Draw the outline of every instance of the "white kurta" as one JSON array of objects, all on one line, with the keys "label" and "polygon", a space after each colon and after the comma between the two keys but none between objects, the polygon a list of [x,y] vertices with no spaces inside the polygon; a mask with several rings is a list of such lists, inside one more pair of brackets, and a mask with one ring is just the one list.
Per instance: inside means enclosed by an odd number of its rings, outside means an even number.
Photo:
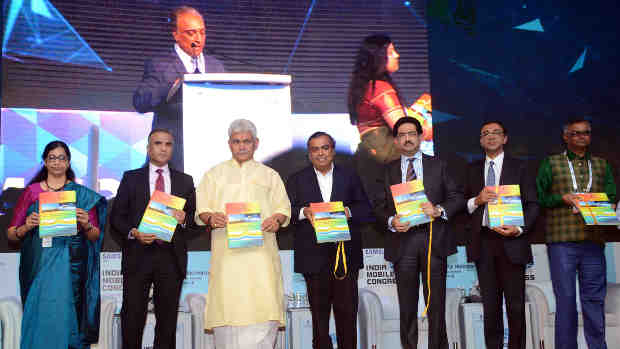
[{"label": "white kurta", "polygon": [[[211,252],[212,252],[208,291],[205,312],[205,328],[210,329],[221,326],[243,326],[273,321],[277,321],[284,327],[283,281],[280,261],[275,233],[264,232],[264,245],[259,247],[228,249],[226,228],[212,230]],[[205,173],[196,191],[197,206],[195,219],[198,224],[205,225],[198,217],[200,213],[211,212],[225,212],[225,204],[233,202],[256,202],[260,205],[262,221],[278,212],[288,217],[283,226],[288,225],[291,212],[290,203],[283,182],[276,171],[254,160],[245,161],[241,167],[234,159],[216,165]]]}]

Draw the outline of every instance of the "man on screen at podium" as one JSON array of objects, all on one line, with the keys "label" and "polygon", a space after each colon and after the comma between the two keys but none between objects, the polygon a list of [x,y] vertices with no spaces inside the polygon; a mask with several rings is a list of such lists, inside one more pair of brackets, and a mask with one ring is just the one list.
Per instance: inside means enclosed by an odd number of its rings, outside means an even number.
[{"label": "man on screen at podium", "polygon": [[[449,226],[451,218],[465,207],[465,202],[462,189],[447,171],[447,164],[438,158],[425,155],[420,151],[420,145],[423,138],[423,130],[419,121],[412,117],[402,117],[396,122],[392,131],[396,146],[401,154],[400,158],[385,165],[385,174],[383,179],[384,195],[378,199],[376,208],[378,219],[387,227],[384,255],[386,259],[394,264],[395,275],[400,312],[400,333],[402,348],[407,349],[416,349],[418,342],[418,313],[418,301],[420,278],[422,276],[424,295],[426,301],[430,290],[430,302],[428,306],[428,348],[448,349],[445,302],[446,294],[447,257],[457,252],[455,237]],[[391,191],[391,185],[408,182],[421,179],[428,202],[421,203],[424,215],[434,220],[430,223],[412,226],[397,213]],[[430,261],[430,284],[426,280]],[[429,260],[429,246],[431,251]]]},{"label": "man on screen at podium", "polygon": [[[212,254],[205,314],[205,329],[213,329],[216,349],[272,349],[275,344],[278,328],[285,325],[284,314],[284,295],[281,265],[276,238],[276,234],[280,228],[288,225],[291,212],[291,207],[283,182],[276,171],[254,160],[253,156],[259,144],[255,126],[250,120],[238,119],[231,123],[228,132],[229,138],[228,142],[233,158],[213,167],[205,173],[197,189],[197,207],[195,219],[199,225],[209,225],[212,229],[211,250]],[[250,246],[240,246],[241,239],[228,238],[231,227],[225,207],[230,203],[242,206],[255,203],[260,211],[260,243]]]},{"label": "man on screen at podium", "polygon": [[[326,132],[316,132],[309,137],[307,145],[311,165],[292,175],[287,182],[287,189],[292,209],[292,223],[296,226],[294,246],[294,271],[303,274],[306,284],[312,319],[313,340],[311,345],[315,349],[329,349],[333,348],[329,330],[330,315],[333,307],[338,349],[357,349],[358,270],[363,268],[361,223],[373,220],[370,204],[360,179],[355,171],[334,163],[335,149],[335,140]],[[343,204],[350,234],[350,241],[318,243],[314,225],[315,212],[311,208],[310,203],[333,202],[338,201]]]},{"label": "man on screen at podium", "polygon": [[[507,130],[500,121],[491,121],[483,124],[480,133],[480,144],[485,153],[485,160],[476,161],[468,166],[465,184],[465,197],[468,198],[467,209],[470,216],[470,233],[467,244],[467,260],[475,262],[481,291],[484,317],[484,335],[487,349],[504,349],[504,328],[502,299],[505,298],[509,332],[508,349],[526,349],[525,282],[525,266],[533,260],[528,234],[533,226],[539,212],[533,175],[529,175],[525,162],[504,154],[504,145],[508,142]],[[496,189],[497,185],[519,185],[522,209],[525,226],[505,225],[491,227],[489,220],[488,203],[497,199]]]},{"label": "man on screen at podium", "polygon": [[223,64],[215,58],[203,53],[206,37],[204,19],[196,9],[186,6],[182,6],[173,10],[169,18],[171,33],[176,43],[170,51],[146,61],[142,79],[133,95],[133,104],[136,110],[141,113],[154,112],[152,129],[161,128],[170,130],[176,142],[170,164],[176,169],[183,172],[183,135],[182,98],[179,89],[184,74],[193,73],[220,73],[225,71]]}]

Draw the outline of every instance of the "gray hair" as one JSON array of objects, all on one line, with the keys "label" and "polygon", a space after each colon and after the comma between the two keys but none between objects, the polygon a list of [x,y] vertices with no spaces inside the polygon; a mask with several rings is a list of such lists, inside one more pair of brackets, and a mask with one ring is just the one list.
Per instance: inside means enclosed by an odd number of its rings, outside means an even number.
[{"label": "gray hair", "polygon": [[591,128],[591,121],[583,117],[572,117],[565,122],[563,126],[563,133],[567,133],[570,126],[577,123],[588,123],[590,126]]},{"label": "gray hair", "polygon": [[250,120],[244,119],[237,119],[232,122],[229,127],[228,132],[229,137],[231,137],[233,133],[244,132],[250,132],[253,138],[257,140],[257,131],[256,127]]}]

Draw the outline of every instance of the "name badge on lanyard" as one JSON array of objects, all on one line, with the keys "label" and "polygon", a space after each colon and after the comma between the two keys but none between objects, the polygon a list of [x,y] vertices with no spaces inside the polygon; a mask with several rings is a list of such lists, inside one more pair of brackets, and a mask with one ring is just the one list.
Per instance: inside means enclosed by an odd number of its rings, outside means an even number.
[{"label": "name badge on lanyard", "polygon": [[[566,156],[571,176],[573,189],[573,193],[580,193],[575,173],[573,166],[566,152],[565,151],[565,156]],[[586,193],[590,192],[592,187],[593,180],[593,176],[591,160],[588,160],[589,178],[588,183],[584,191],[582,192]],[[572,211],[573,209],[573,213],[578,213],[578,209],[577,208],[573,206]]]}]

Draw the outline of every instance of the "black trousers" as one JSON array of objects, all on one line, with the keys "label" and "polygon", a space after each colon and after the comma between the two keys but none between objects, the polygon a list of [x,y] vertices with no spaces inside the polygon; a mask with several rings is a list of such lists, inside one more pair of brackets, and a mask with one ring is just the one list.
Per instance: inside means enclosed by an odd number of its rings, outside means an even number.
[{"label": "black trousers", "polygon": [[313,339],[312,344],[313,349],[334,349],[329,334],[329,323],[331,311],[333,306],[338,349],[357,349],[357,341],[358,281],[359,269],[349,270],[344,280],[337,280],[333,274],[333,262],[328,264],[318,273],[304,273],[312,318]]},{"label": "black trousers", "polygon": [[513,264],[506,255],[502,240],[497,238],[490,239],[484,237],[498,233],[488,231],[485,227],[481,241],[481,255],[476,264],[483,305],[484,319],[484,330],[486,349],[504,349],[503,297],[505,298],[509,332],[508,349],[524,349],[526,345],[525,292],[525,265]]},{"label": "black trousers", "polygon": [[176,259],[171,245],[167,244],[160,245],[153,244],[145,248],[144,258],[139,271],[133,274],[123,274],[123,303],[121,311],[122,343],[122,349],[141,349],[143,333],[147,317],[149,289],[153,283],[153,298],[156,321],[154,344],[154,349],[175,349],[178,306],[183,279],[178,269]]},{"label": "black trousers", "polygon": [[[427,282],[427,260],[429,233],[423,230],[404,232],[409,235],[403,247],[403,253],[401,257],[394,265],[400,310],[400,336],[403,349],[417,349],[418,337],[418,305],[420,274],[422,278],[425,301],[429,291],[429,286]],[[429,330],[428,337],[428,348],[437,349],[448,349],[445,315],[446,281],[447,267],[447,258],[432,254],[430,276],[431,282],[430,287],[431,297],[428,312]]]}]

